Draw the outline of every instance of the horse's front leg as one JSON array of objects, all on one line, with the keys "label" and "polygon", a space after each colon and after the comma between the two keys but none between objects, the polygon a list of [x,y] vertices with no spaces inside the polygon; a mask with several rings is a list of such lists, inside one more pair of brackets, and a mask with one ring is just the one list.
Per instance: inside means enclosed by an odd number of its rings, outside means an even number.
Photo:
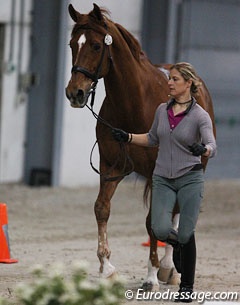
[{"label": "horse's front leg", "polygon": [[97,254],[100,261],[100,276],[105,277],[111,277],[115,272],[115,268],[110,262],[110,258],[111,252],[108,244],[107,233],[107,224],[110,214],[111,203],[111,199],[115,191],[117,186],[120,181],[111,181],[113,182],[104,181],[104,179],[101,179],[100,188],[98,196],[94,207],[96,219],[98,227],[98,247]]}]

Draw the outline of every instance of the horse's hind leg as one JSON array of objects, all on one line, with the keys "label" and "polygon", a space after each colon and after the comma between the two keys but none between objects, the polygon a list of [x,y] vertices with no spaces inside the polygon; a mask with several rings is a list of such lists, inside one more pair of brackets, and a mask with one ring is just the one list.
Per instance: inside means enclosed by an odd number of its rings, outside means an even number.
[{"label": "horse's hind leg", "polygon": [[[160,260],[160,265],[158,273],[158,279],[163,282],[165,282],[168,284],[174,285],[178,285],[180,280],[180,277],[175,268],[172,257],[173,257],[173,248],[170,244],[166,244],[165,249],[165,253],[164,257]],[[179,214],[175,214],[173,218],[173,229],[177,231],[179,222]]]},{"label": "horse's hind leg", "polygon": [[[152,233],[151,226],[151,214],[150,209],[148,215],[146,219],[146,226],[148,233],[150,237],[150,249],[148,267],[148,272],[147,277],[143,284],[143,290],[156,290],[159,286],[159,281],[168,283],[169,284],[175,285],[179,284],[179,275],[176,271],[174,265],[172,257],[173,253],[173,249],[172,246],[167,244],[165,248],[165,254],[159,263],[157,251],[157,241]],[[176,231],[178,228],[179,218],[179,214],[174,213],[173,222],[173,227]]]},{"label": "horse's hind leg", "polygon": [[96,219],[98,227],[98,247],[97,254],[100,261],[100,276],[105,277],[111,277],[115,272],[115,268],[109,261],[111,253],[108,243],[107,234],[107,224],[110,214],[111,203],[111,199],[113,195],[120,180],[116,181],[111,181],[111,182],[101,179],[99,193],[94,207]]},{"label": "horse's hind leg", "polygon": [[[180,276],[177,272],[173,262],[173,248],[170,244],[166,244],[164,257],[160,260],[160,265],[158,273],[158,279],[163,282],[165,282],[168,284],[174,285],[178,285],[180,281]],[[175,205],[173,212],[173,218],[172,220],[173,228],[176,232],[178,230],[179,220],[179,210],[178,205]]]},{"label": "horse's hind leg", "polygon": [[157,251],[157,241],[153,234],[152,235],[151,226],[151,220],[150,209],[146,219],[146,226],[150,240],[150,250],[148,264],[148,272],[147,277],[144,282],[142,286],[142,288],[146,291],[158,290],[159,288],[159,284],[157,274],[158,274],[159,264],[158,256]]}]

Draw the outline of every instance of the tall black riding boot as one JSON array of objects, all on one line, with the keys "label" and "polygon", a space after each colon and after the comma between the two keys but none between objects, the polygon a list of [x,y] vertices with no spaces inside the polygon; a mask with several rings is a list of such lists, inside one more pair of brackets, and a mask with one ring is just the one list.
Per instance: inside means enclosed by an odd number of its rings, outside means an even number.
[{"label": "tall black riding boot", "polygon": [[173,246],[173,262],[176,269],[178,273],[182,273],[181,258],[181,245],[179,244],[177,244]]},{"label": "tall black riding boot", "polygon": [[187,244],[181,245],[180,244],[181,250],[180,249],[181,256],[180,254],[181,260],[181,281],[180,285],[179,294],[177,298],[174,300],[177,302],[184,302],[188,303],[192,302],[192,298],[191,295],[193,291],[194,280],[195,276],[196,258],[196,250],[195,237],[193,234]]}]

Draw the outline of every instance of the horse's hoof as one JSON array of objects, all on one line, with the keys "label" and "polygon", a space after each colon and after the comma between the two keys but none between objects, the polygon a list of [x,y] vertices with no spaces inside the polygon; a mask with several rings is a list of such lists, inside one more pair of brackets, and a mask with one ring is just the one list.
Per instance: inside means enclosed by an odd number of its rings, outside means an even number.
[{"label": "horse's hoof", "polygon": [[115,270],[116,269],[112,270],[111,269],[111,273],[110,271],[108,272],[103,272],[101,273],[100,271],[99,276],[100,278],[107,279],[116,277],[117,273]]},{"label": "horse's hoof", "polygon": [[100,272],[100,277],[103,278],[112,278],[116,273],[116,268],[112,265],[108,259],[104,258],[104,266],[102,272]]},{"label": "horse's hoof", "polygon": [[144,282],[141,287],[142,288],[144,292],[159,291],[159,286],[158,284],[154,284],[151,282]]},{"label": "horse's hoof", "polygon": [[167,284],[172,285],[179,285],[180,283],[180,275],[176,270],[175,268],[172,268],[172,271],[167,282]]},{"label": "horse's hoof", "polygon": [[107,279],[113,280],[117,280],[118,278],[118,274],[115,270],[113,273],[107,276]]},{"label": "horse's hoof", "polygon": [[160,265],[159,269],[157,273],[157,276],[159,281],[167,283],[172,272],[172,269],[174,268],[165,268]]}]

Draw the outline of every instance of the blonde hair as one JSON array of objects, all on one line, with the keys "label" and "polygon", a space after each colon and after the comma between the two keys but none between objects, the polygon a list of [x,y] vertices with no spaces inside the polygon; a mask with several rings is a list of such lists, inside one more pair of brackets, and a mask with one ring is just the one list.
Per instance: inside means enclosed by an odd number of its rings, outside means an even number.
[{"label": "blonde hair", "polygon": [[190,63],[184,62],[178,62],[180,63],[173,64],[170,68],[170,70],[175,69],[179,72],[186,81],[191,80],[192,80],[192,84],[190,90],[192,94],[194,94],[198,92],[198,87],[202,85],[202,83],[198,76],[197,76],[196,72],[194,68]]}]

